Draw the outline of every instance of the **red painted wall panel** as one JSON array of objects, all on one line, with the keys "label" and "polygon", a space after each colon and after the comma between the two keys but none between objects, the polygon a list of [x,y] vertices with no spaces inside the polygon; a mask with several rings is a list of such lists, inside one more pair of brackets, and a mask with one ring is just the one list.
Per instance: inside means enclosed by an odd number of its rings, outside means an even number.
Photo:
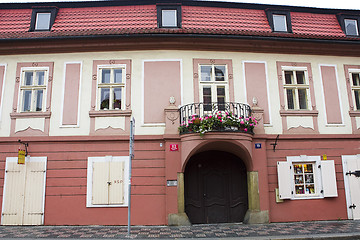
[{"label": "red painted wall panel", "polygon": [[64,91],[64,96],[62,122],[63,125],[77,125],[78,121],[79,94],[81,70],[81,63],[67,63],[66,65]]},{"label": "red painted wall panel", "polygon": [[257,97],[256,98],[258,102],[258,106],[264,109],[264,124],[270,123],[268,100],[266,72],[266,67],[265,63],[244,62],[245,78],[246,81],[247,99],[248,102],[251,106],[253,102],[253,97]]},{"label": "red painted wall panel", "polygon": [[340,124],[343,122],[342,121],[339,98],[338,89],[337,79],[335,66],[322,66],[320,67],[321,71],[322,81],[324,93],[326,113],[327,119],[327,123],[330,124]]},{"label": "red painted wall panel", "polygon": [[176,101],[176,105],[181,104],[181,81],[181,71],[180,73],[181,68],[180,61],[156,61],[152,62],[144,62],[144,123],[164,123],[164,108],[168,106],[170,97],[175,97]]}]

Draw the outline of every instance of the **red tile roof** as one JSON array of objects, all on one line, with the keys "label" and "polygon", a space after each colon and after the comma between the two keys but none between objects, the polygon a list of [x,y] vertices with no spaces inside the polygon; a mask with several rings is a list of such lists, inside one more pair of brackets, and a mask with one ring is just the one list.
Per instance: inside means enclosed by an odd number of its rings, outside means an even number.
[{"label": "red tile roof", "polygon": [[324,14],[300,12],[291,12],[291,21],[293,33],[273,33],[270,27],[264,10],[254,9],[224,8],[196,6],[182,6],[182,28],[178,29],[171,29],[157,28],[157,14],[156,5],[142,5],[138,6],[122,6],[100,7],[70,8],[60,8],[53,25],[51,31],[35,32],[29,32],[32,9],[0,9],[0,39],[21,39],[34,38],[61,37],[117,35],[155,34],[168,33],[181,35],[182,34],[232,35],[239,36],[254,36],[317,39],[343,39],[360,40],[359,38],[349,38],[343,32],[334,14]]}]

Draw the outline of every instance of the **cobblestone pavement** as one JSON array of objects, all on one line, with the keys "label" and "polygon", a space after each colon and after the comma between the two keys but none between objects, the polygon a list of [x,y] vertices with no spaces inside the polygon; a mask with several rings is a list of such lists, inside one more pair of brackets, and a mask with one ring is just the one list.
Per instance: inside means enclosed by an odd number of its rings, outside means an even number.
[{"label": "cobblestone pavement", "polygon": [[277,239],[296,238],[309,239],[318,238],[325,239],[337,237],[336,239],[360,239],[360,221],[343,220],[345,221],[327,221],[305,222],[260,224],[255,225],[237,224],[220,224],[198,225],[178,227],[158,226],[132,226],[130,238],[127,234],[127,226],[0,226],[0,238],[16,238],[37,239],[41,238],[52,239],[56,238],[60,239],[82,239],[86,238],[101,239],[124,239],[128,238],[135,239],[149,239],[154,238],[167,239],[190,238],[214,238],[267,239]]}]

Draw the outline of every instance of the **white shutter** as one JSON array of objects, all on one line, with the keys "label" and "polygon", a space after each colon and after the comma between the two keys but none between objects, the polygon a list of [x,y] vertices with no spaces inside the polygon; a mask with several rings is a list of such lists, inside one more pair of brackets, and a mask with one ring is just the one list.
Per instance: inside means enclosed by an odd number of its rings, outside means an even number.
[{"label": "white shutter", "polygon": [[291,164],[288,162],[278,162],[277,170],[278,172],[278,176],[279,194],[279,198],[282,199],[290,199],[292,196],[292,187],[291,168]]},{"label": "white shutter", "polygon": [[108,204],[109,200],[109,183],[108,185],[109,179],[109,162],[93,162],[92,191],[92,204]]},{"label": "white shutter", "polygon": [[334,161],[332,160],[323,160],[325,161],[321,161],[321,175],[323,187],[323,191],[324,197],[338,197],[337,188],[336,178]]},{"label": "white shutter", "polygon": [[5,179],[3,199],[2,220],[2,225],[22,225],[23,209],[25,182],[25,177],[26,169],[25,165],[21,165],[17,164],[17,159],[18,158],[14,158],[15,162],[11,162],[7,159],[5,175]]},{"label": "white shutter", "polygon": [[46,162],[39,162],[31,161],[26,163],[26,172],[25,193],[24,210],[23,225],[39,225],[43,224],[44,204],[44,192],[45,184]]},{"label": "white shutter", "polygon": [[110,162],[110,176],[109,181],[110,179],[111,184],[109,188],[109,204],[123,204],[124,202],[124,162],[121,162],[118,161],[114,162]]}]

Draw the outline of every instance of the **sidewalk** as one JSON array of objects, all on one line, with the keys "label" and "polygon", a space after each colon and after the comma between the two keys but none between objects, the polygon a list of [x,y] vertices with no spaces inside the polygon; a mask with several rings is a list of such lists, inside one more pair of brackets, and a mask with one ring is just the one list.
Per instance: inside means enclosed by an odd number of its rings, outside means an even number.
[{"label": "sidewalk", "polygon": [[193,238],[210,239],[310,239],[360,239],[360,221],[345,220],[343,221],[321,221],[311,222],[277,223],[252,225],[238,224],[219,224],[199,225],[179,227],[157,226],[132,226],[130,238],[127,234],[127,226],[0,226],[0,239],[7,239],[19,238],[26,239],[84,239],[88,238],[95,239],[177,239]]}]

